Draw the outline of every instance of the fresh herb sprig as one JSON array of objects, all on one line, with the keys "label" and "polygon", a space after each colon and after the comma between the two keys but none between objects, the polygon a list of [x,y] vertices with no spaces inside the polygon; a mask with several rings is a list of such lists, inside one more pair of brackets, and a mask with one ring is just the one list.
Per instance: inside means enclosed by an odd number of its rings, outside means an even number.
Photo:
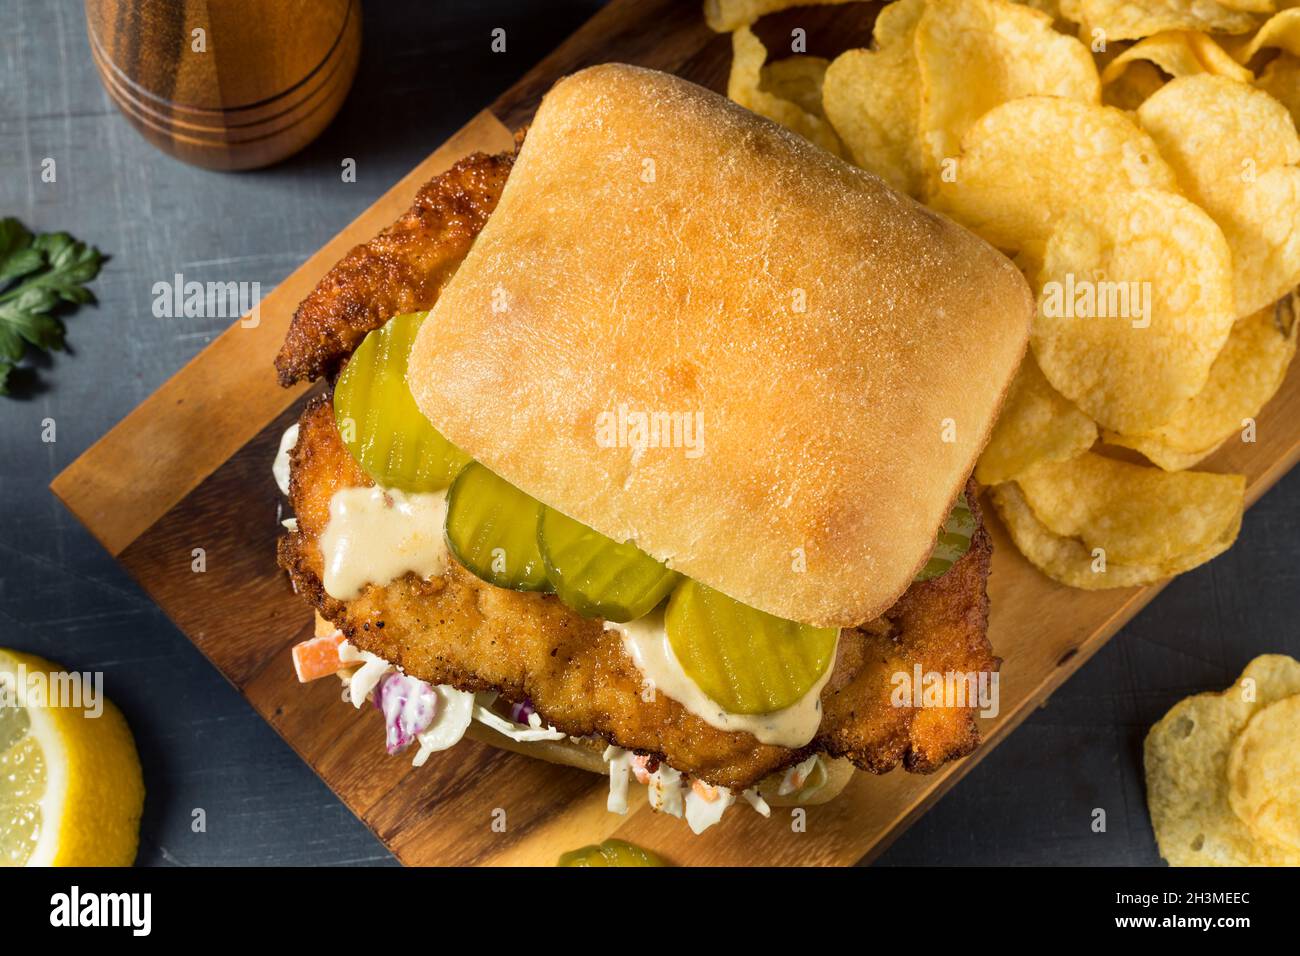
[{"label": "fresh herb sprig", "polygon": [[64,346],[65,325],[53,312],[62,303],[78,305],[94,301],[93,294],[84,286],[98,275],[103,258],[99,250],[62,232],[34,235],[15,218],[0,218],[0,391],[0,395],[7,394],[7,379],[14,366],[22,358],[27,344],[42,351],[61,350]]}]

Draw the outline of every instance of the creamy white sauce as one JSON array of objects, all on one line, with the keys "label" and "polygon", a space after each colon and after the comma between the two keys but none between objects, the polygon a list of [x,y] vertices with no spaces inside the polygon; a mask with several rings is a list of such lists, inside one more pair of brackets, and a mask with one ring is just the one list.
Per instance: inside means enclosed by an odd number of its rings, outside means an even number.
[{"label": "creamy white sauce", "polygon": [[666,632],[662,609],[636,620],[621,624],[606,621],[605,628],[621,633],[625,649],[656,693],[663,693],[712,726],[721,730],[750,733],[762,743],[794,749],[804,746],[813,739],[822,719],[820,695],[833,670],[835,656],[833,652],[828,667],[811,689],[796,703],[785,709],[763,714],[739,714],[728,711],[709,697],[685,672],[674,653]]},{"label": "creamy white sauce", "polygon": [[272,472],[277,486],[283,495],[289,496],[290,464],[290,453],[297,443],[299,435],[299,426],[296,422],[283,433],[272,467]]},{"label": "creamy white sauce", "polygon": [[376,487],[346,488],[335,493],[330,500],[330,518],[319,542],[324,562],[324,589],[336,600],[355,600],[367,584],[385,584],[411,571],[426,579],[444,573],[449,560],[444,534],[446,511],[446,492],[408,493]]}]

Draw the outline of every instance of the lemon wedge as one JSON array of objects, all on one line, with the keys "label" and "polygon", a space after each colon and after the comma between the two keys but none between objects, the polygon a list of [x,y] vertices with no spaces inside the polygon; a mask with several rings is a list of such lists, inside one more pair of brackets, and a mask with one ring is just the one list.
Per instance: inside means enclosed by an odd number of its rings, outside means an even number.
[{"label": "lemon wedge", "polygon": [[102,711],[95,717],[89,701],[68,702],[24,695],[19,689],[47,683],[50,675],[64,673],[64,669],[38,657],[0,649],[0,866],[130,866],[136,855],[144,791],[141,769],[133,739],[121,712],[105,698],[99,701]]}]

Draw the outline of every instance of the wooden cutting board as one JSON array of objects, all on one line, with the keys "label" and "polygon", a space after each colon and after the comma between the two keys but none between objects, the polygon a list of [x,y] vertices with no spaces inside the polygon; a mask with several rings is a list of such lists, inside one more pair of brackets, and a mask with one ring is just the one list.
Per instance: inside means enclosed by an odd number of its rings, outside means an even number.
[{"label": "wooden cutting board", "polygon": [[[672,71],[721,91],[730,59],[730,42],[705,28],[696,2],[615,0],[278,286],[262,303],[257,322],[237,322],[61,474],[51,488],[226,677],[402,862],[409,864],[551,864],[562,851],[614,835],[653,848],[679,864],[851,864],[878,853],[1020,722],[1159,591],[1155,588],[1084,593],[1055,585],[1026,563],[995,525],[991,637],[1003,663],[1000,714],[984,722],[985,743],[975,754],[931,776],[859,774],[837,801],[807,810],[806,832],[794,832],[785,809],[767,821],[741,806],[699,838],[681,821],[650,812],[640,796],[627,817],[605,813],[606,780],[467,741],[418,768],[384,753],[382,720],[370,707],[359,713],[341,702],[336,682],[296,683],[289,648],[312,631],[312,615],[274,564],[281,505],[269,468],[281,433],[295,418],[308,388],[282,390],[271,365],[297,303],[350,247],[371,237],[406,210],[419,186],[471,150],[504,151],[554,79],[588,64],[616,59]],[[1300,458],[1300,378],[1294,376],[1259,418],[1257,444],[1229,443],[1205,467],[1247,474],[1251,504]],[[792,24],[808,29],[810,52],[831,54],[866,41],[875,9],[859,4],[786,13],[763,24],[764,35],[780,37]],[[834,48],[818,47],[818,38],[834,36]],[[206,571],[192,570],[201,547]]]}]

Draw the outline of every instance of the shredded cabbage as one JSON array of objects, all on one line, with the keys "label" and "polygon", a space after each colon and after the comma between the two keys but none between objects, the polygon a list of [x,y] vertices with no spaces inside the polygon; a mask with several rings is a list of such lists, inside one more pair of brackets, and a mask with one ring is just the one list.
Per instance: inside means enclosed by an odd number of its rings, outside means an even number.
[{"label": "shredded cabbage", "polygon": [[421,680],[395,671],[386,675],[379,683],[375,691],[375,704],[384,716],[386,728],[386,749],[391,756],[405,749],[432,724],[438,711],[439,698],[432,686]]},{"label": "shredded cabbage", "polygon": [[786,796],[797,793],[801,799],[806,799],[824,787],[828,779],[828,774],[820,755],[814,755],[788,769],[783,777],[777,792],[777,796]]},{"label": "shredded cabbage", "polygon": [[290,454],[297,443],[299,435],[299,423],[293,423],[283,434],[272,467],[272,472],[277,486],[284,496],[289,497]]},{"label": "shredded cabbage", "polygon": [[769,818],[771,814],[770,807],[755,787],[743,790],[742,795],[755,811],[765,818]]},{"label": "shredded cabbage", "polygon": [[607,811],[620,814],[626,814],[628,810],[627,798],[631,761],[631,754],[627,751],[610,745],[605,749],[603,756],[609,766],[610,782],[610,791],[607,802]]},{"label": "shredded cabbage", "polygon": [[649,805],[655,810],[681,819],[684,812],[684,793],[683,774],[661,762],[659,766],[650,776],[647,784]]},{"label": "shredded cabbage", "polygon": [[711,801],[693,786],[685,794],[685,818],[693,833],[698,834],[719,822],[727,808],[735,802],[735,796],[730,789],[723,787],[707,787],[714,797]]},{"label": "shredded cabbage", "polygon": [[385,675],[394,670],[393,666],[383,659],[371,653],[358,650],[347,641],[343,641],[339,648],[339,659],[346,664],[360,662],[361,666],[351,673],[341,672],[349,700],[355,708],[360,708]]},{"label": "shredded cabbage", "polygon": [[513,722],[501,716],[489,708],[495,695],[487,697],[486,703],[481,702],[476,705],[473,716],[482,723],[501,734],[519,742],[530,742],[546,740],[560,740],[566,738],[565,734],[550,726],[543,727],[540,716],[534,712],[527,715],[527,725]]},{"label": "shredded cabbage", "polygon": [[[544,723],[528,702],[513,706],[511,713],[522,719],[514,721],[491,709],[498,696],[493,693],[471,694],[446,685],[434,685],[406,675],[385,660],[343,641],[338,650],[342,662],[361,665],[350,672],[339,672],[345,686],[345,696],[358,708],[373,692],[376,706],[385,716],[388,753],[396,753],[416,741],[419,745],[412,765],[422,766],[431,753],[447,749],[459,742],[474,719],[501,734],[519,742],[565,739],[566,734]],[[647,772],[648,759],[611,744],[602,755],[609,768],[610,788],[607,804],[608,811],[626,815],[630,780],[633,774],[648,787],[648,804],[655,810],[686,821],[694,833],[700,833],[720,821],[727,808],[737,801],[732,790],[691,781],[686,775],[660,761],[654,772]],[[826,773],[817,755],[786,771],[778,793],[813,792],[825,783]],[[770,807],[754,787],[740,794],[762,816],[770,816]]]},{"label": "shredded cabbage", "polygon": [[432,689],[439,699],[439,706],[433,722],[417,737],[419,748],[412,762],[413,766],[423,766],[431,753],[448,749],[456,745],[462,739],[472,720],[475,708],[475,694],[461,691],[447,685],[437,685]]}]

